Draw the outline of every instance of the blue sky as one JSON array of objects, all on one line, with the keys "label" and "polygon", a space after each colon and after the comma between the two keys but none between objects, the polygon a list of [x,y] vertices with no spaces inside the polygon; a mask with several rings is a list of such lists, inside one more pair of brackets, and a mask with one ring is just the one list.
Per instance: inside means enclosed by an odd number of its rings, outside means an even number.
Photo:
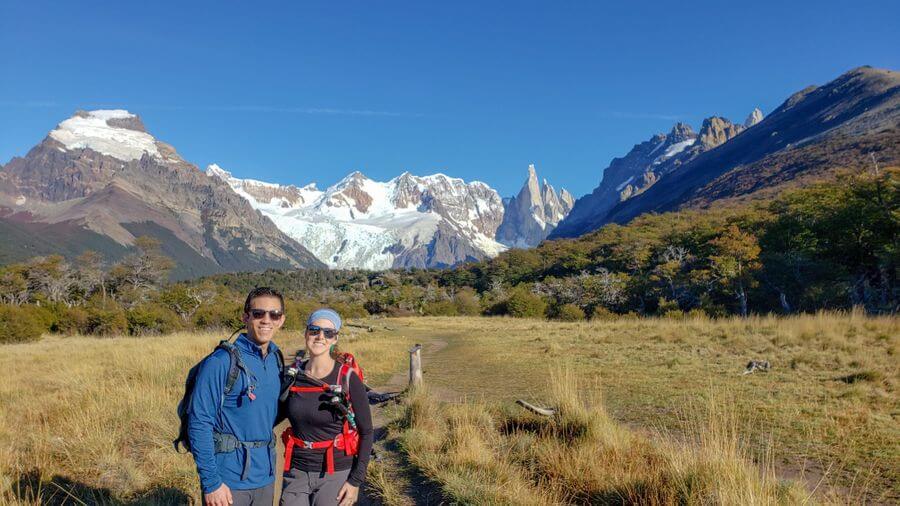
[{"label": "blue sky", "polygon": [[599,2],[458,1],[450,2],[55,2],[0,2],[0,164],[24,153],[76,109],[124,108],[141,115],[150,132],[202,168],[214,162],[240,176],[285,183],[330,185],[354,169],[382,181],[407,170],[416,174],[439,172],[487,182],[505,196],[519,191],[528,163],[535,163],[541,176],[579,196],[594,189],[611,158],[623,155],[634,145],[682,120],[697,128],[704,117],[717,114],[741,122],[756,105],[768,113],[792,93],[810,84],[823,84],[853,67],[865,64],[897,70],[900,66],[900,2]]}]

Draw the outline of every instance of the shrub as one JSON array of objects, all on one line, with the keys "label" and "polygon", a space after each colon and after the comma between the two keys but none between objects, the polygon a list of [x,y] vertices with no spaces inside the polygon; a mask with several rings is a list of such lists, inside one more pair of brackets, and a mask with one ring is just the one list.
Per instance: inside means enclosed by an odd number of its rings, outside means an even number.
[{"label": "shrub", "polygon": [[142,304],[129,309],[126,316],[129,333],[133,335],[152,335],[169,333],[179,329],[182,325],[182,321],[176,312],[164,306],[157,304]]},{"label": "shrub", "polygon": [[709,315],[701,308],[692,308],[687,314],[688,317],[695,319],[709,319]]},{"label": "shrub", "polygon": [[660,297],[658,300],[657,313],[658,315],[666,317],[671,317],[670,313],[675,313],[673,312],[681,313],[680,307],[676,301],[670,300],[664,297]]},{"label": "shrub", "polygon": [[511,290],[508,298],[506,301],[506,311],[510,316],[519,317],[528,317],[535,318],[544,316],[547,308],[547,304],[541,297],[533,293],[525,284],[520,284]]},{"label": "shrub", "polygon": [[467,287],[459,289],[455,294],[453,299],[458,315],[475,316],[480,315],[482,311],[480,300],[475,290]]},{"label": "shrub", "polygon": [[68,335],[80,333],[87,326],[88,312],[84,307],[75,306],[74,307],[66,308],[64,312],[60,314],[59,318],[56,322],[53,331]]},{"label": "shrub", "polygon": [[458,310],[456,304],[450,300],[439,300],[441,301],[436,301],[425,303],[423,307],[423,314],[427,316],[458,316]]},{"label": "shrub", "polygon": [[235,330],[240,328],[244,325],[241,320],[242,304],[243,303],[223,298],[219,298],[209,304],[205,304],[199,308],[195,314],[193,320],[195,326],[204,329],[222,329]]},{"label": "shrub", "polygon": [[669,310],[664,313],[660,315],[663,318],[675,320],[681,320],[685,319],[685,313],[680,310]]},{"label": "shrub", "polygon": [[0,344],[28,342],[38,340],[43,332],[45,331],[44,324],[30,309],[23,306],[0,305]]},{"label": "shrub", "polygon": [[603,306],[595,306],[592,311],[591,316],[591,320],[604,321],[609,321],[614,320],[619,316]]},{"label": "shrub", "polygon": [[[363,318],[369,316],[369,313],[364,306],[363,303],[358,303],[334,301],[324,305],[333,309],[338,312],[342,319],[355,318]],[[317,307],[323,306],[322,304]],[[304,318],[304,324],[305,322],[305,316]]]},{"label": "shrub", "polygon": [[50,332],[55,330],[57,323],[61,318],[57,313],[56,306],[60,306],[65,309],[65,305],[60,303],[44,303],[40,305],[24,305],[19,307],[20,310],[28,313],[41,328],[43,332]]},{"label": "shrub", "polygon": [[113,301],[108,301],[104,303],[87,305],[86,309],[87,315],[84,328],[80,329],[84,334],[101,335],[124,334],[128,328],[128,321],[124,310]]},{"label": "shrub", "polygon": [[578,306],[574,304],[564,304],[556,308],[554,316],[555,319],[565,321],[577,321],[585,319],[585,312]]},{"label": "shrub", "polygon": [[311,312],[318,308],[322,307],[325,305],[311,299],[305,299],[295,300],[285,299],[285,320],[283,328],[287,330],[301,330],[305,328],[306,321]]}]

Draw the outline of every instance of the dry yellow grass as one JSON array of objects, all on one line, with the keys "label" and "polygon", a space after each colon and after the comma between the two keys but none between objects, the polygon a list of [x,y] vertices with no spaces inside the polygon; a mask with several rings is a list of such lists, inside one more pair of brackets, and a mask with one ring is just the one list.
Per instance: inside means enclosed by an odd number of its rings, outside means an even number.
[{"label": "dry yellow grass", "polygon": [[[449,490],[459,490],[462,502],[542,504],[596,497],[599,503],[617,497],[641,497],[655,489],[674,491],[687,501],[735,503],[798,501],[797,487],[783,487],[773,476],[797,478],[822,501],[829,489],[851,504],[863,498],[886,502],[900,501],[900,411],[897,319],[826,313],[792,318],[656,320],[566,323],[500,318],[418,318],[372,321],[380,330],[343,340],[343,347],[359,355],[371,384],[379,385],[404,367],[411,342],[445,341],[447,346],[425,361],[425,379],[433,396],[416,398],[410,410],[407,449]],[[192,460],[171,450],[177,420],[174,411],[187,369],[214,346],[221,334],[184,334],[158,337],[126,338],[47,337],[40,342],[0,347],[0,503],[142,504],[179,504],[196,498],[197,483]],[[508,406],[518,396],[561,407],[562,415],[553,425],[539,424]],[[769,359],[775,368],[767,374],[740,375],[747,359]],[[575,456],[566,438],[577,435],[590,451]],[[289,334],[278,340],[284,349],[297,348],[299,336]],[[562,365],[572,378],[550,381],[550,373]],[[728,479],[730,484],[710,488],[711,478]],[[576,383],[582,387],[554,391],[552,387]],[[648,463],[666,473],[645,474]],[[590,495],[612,489],[618,496]],[[373,467],[372,482],[378,482],[379,470]]]},{"label": "dry yellow grass", "polygon": [[[787,318],[765,317],[723,319],[647,319],[568,323],[501,318],[422,318],[405,321],[414,329],[426,329],[448,342],[447,348],[426,363],[426,379],[432,391],[445,400],[461,401],[465,396],[507,406],[520,396],[543,404],[555,396],[549,389],[548,371],[560,363],[567,364],[593,397],[602,393],[606,410],[615,421],[644,432],[661,432],[673,439],[693,438],[705,424],[712,397],[725,397],[746,453],[774,467],[779,476],[799,479],[818,495],[839,494],[850,503],[866,500],[890,503],[900,501],[900,400],[897,389],[900,384],[900,320],[894,317],[867,317],[859,313],[821,313]],[[774,368],[768,373],[741,374],[750,358],[770,360]]]},{"label": "dry yellow grass", "polygon": [[550,380],[550,401],[558,411],[553,419],[510,412],[478,402],[462,404],[441,404],[425,392],[419,392],[407,401],[407,410],[398,434],[411,461],[440,486],[451,500],[467,504],[639,504],[644,505],[717,504],[740,505],[763,504],[802,504],[809,496],[800,485],[780,482],[768,465],[761,471],[745,451],[732,419],[711,410],[698,439],[684,442],[642,436],[612,421],[597,398],[586,398],[591,395],[569,368],[555,371]]},{"label": "dry yellow grass", "polygon": [[[124,500],[147,504],[182,504],[197,499],[198,487],[192,458],[174,453],[171,443],[178,429],[175,407],[183,392],[183,382],[189,368],[214,347],[222,333],[180,333],[168,336],[139,338],[47,337],[36,343],[3,346],[0,362],[0,504],[42,504],[67,501],[72,504],[117,504]],[[358,355],[371,381],[380,381],[402,368],[411,337],[380,331],[346,336],[341,347]],[[293,350],[300,346],[300,336],[284,332],[277,341],[284,349]]]}]

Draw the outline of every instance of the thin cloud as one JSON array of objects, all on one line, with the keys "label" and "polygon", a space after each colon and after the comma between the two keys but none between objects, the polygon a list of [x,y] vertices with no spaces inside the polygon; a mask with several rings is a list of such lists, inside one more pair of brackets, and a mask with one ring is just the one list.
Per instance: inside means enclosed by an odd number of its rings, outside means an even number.
[{"label": "thin cloud", "polygon": [[56,102],[50,101],[25,101],[21,102],[5,101],[0,101],[0,107],[17,108],[51,108],[60,106]]},{"label": "thin cloud", "polygon": [[[233,112],[293,114],[322,115],[365,116],[398,117],[422,117],[424,114],[361,109],[320,108],[286,107],[276,106],[246,105],[183,106],[179,105],[145,104],[133,104],[126,107],[134,112],[139,112],[143,110],[180,110],[222,112]],[[86,105],[92,108],[117,108],[124,106],[121,104],[91,103]]]},{"label": "thin cloud", "polygon": [[607,114],[612,118],[627,119],[647,119],[671,121],[682,119],[685,115],[654,113],[628,112],[615,111]]}]

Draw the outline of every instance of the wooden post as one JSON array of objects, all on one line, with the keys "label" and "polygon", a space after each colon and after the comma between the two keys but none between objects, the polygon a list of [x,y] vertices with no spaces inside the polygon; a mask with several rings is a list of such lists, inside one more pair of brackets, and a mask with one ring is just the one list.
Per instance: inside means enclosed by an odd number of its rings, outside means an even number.
[{"label": "wooden post", "polygon": [[423,382],[421,351],[422,347],[420,344],[416,344],[413,348],[409,350],[410,355],[409,372],[409,388],[414,389],[421,386]]}]

